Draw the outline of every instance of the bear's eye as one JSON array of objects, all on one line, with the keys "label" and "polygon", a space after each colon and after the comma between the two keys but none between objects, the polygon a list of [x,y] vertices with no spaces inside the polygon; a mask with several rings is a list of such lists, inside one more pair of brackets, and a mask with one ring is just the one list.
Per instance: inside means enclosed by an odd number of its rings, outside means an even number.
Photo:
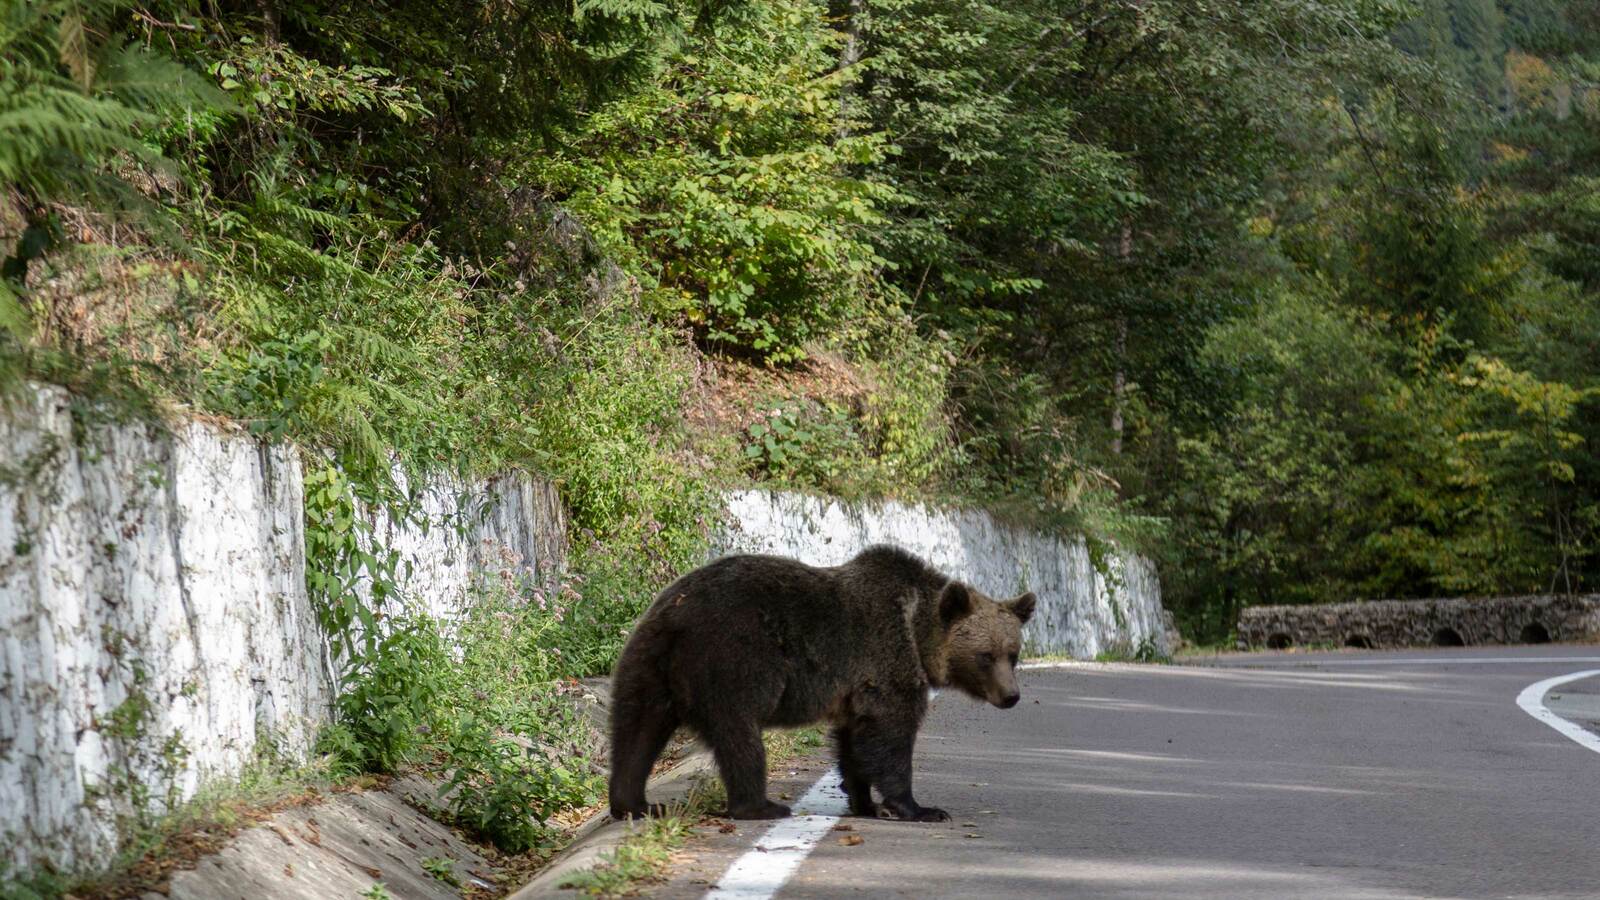
[{"label": "bear's eye", "polygon": [[994,656],[989,653],[986,652],[978,654],[977,659],[980,667],[986,668],[994,665]]}]

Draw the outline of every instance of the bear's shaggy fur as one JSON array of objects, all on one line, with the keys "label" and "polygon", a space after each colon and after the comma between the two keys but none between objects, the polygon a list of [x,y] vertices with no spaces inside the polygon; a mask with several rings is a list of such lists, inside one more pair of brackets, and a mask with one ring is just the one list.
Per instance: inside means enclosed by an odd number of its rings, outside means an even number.
[{"label": "bear's shaggy fur", "polygon": [[829,720],[853,814],[878,816],[872,788],[881,794],[883,809],[904,820],[943,821],[945,812],[918,804],[912,794],[911,762],[915,738],[927,707],[929,689],[950,686],[1000,707],[1013,707],[1020,698],[1014,673],[1024,625],[1035,607],[1031,592],[1003,604],[944,576],[902,549],[876,545],[838,567],[812,567],[791,559],[757,555],[727,556],[683,576],[663,591],[639,621],[620,658],[614,677],[610,806],[615,818],[648,815],[644,786],[655,761],[676,727],[688,725],[711,746],[728,795],[729,815],[735,818],[773,818],[789,815],[789,807],[768,800],[762,730]]}]

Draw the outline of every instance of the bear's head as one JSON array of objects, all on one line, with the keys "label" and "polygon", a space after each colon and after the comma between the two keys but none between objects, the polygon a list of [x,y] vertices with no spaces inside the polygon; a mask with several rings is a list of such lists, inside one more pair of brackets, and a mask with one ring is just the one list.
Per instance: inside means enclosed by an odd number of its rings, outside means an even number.
[{"label": "bear's head", "polygon": [[960,582],[950,581],[940,595],[940,614],[949,629],[946,644],[947,684],[973,697],[1001,708],[1011,708],[1020,701],[1020,693],[1016,679],[1016,668],[1021,647],[1021,630],[1034,612],[1036,597],[1031,591],[1006,602],[998,602]]}]

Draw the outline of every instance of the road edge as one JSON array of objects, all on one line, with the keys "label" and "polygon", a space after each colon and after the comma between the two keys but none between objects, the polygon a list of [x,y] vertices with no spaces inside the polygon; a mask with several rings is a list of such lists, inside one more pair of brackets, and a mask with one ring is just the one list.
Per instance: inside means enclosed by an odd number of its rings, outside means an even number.
[{"label": "road edge", "polygon": [[[614,850],[636,831],[637,825],[612,819],[609,813],[602,810],[595,813],[574,829],[572,841],[561,851],[531,880],[508,895],[506,900],[530,900],[534,898],[554,896],[561,892],[561,883],[573,875],[594,867],[603,855]],[[686,797],[701,777],[715,770],[714,760],[709,749],[696,740],[684,758],[671,768],[651,778],[647,786],[651,793],[664,801]]]}]

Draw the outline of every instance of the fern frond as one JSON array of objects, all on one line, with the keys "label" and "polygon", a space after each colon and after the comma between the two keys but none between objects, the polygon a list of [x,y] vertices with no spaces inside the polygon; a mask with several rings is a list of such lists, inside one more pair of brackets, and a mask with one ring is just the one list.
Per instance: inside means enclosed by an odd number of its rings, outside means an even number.
[{"label": "fern frond", "polygon": [[167,115],[197,108],[226,113],[237,112],[237,104],[229,95],[191,69],[170,58],[154,52],[137,43],[130,43],[109,51],[101,62],[94,91],[114,98],[126,105],[154,114]]},{"label": "fern frond", "polygon": [[275,254],[281,262],[312,276],[331,279],[344,278],[350,282],[370,286],[380,285],[381,281],[369,271],[333,255],[324,253],[302,243],[264,229],[252,228],[249,232],[249,240],[255,242],[259,250],[267,254]]},{"label": "fern frond", "polygon": [[223,113],[233,108],[227,96],[184,66],[134,44],[94,46],[91,22],[110,15],[122,3],[106,0],[67,2],[0,2],[0,182],[15,184],[43,199],[61,199],[79,203],[116,192],[103,189],[121,163],[131,159],[147,166],[163,163],[160,151],[143,139],[172,112],[204,106]]},{"label": "fern frond", "polygon": [[327,327],[329,331],[348,344],[349,348],[362,363],[370,365],[382,365],[400,369],[418,369],[426,364],[420,355],[368,327],[352,324],[335,324]]},{"label": "fern frond", "polygon": [[155,121],[152,116],[111,100],[94,98],[53,84],[15,85],[0,86],[0,158],[0,179],[39,191],[81,180],[89,172],[82,166],[92,166],[122,151],[137,157],[149,157],[153,152],[134,136],[138,129]]},{"label": "fern frond", "polygon": [[375,393],[380,395],[393,407],[399,410],[409,417],[416,419],[425,419],[430,408],[430,404],[411,396],[398,387],[382,380],[375,379],[368,385]]},{"label": "fern frond", "polygon": [[344,382],[334,382],[323,385],[320,399],[316,404],[316,416],[326,433],[344,446],[345,452],[354,456],[364,466],[374,471],[382,471],[388,468],[387,448],[369,419],[369,413],[375,405],[370,394],[360,387]]},{"label": "fern frond", "polygon": [[251,203],[252,208],[268,215],[282,218],[302,226],[318,227],[333,230],[340,230],[348,225],[347,220],[342,216],[302,205],[259,190]]}]

